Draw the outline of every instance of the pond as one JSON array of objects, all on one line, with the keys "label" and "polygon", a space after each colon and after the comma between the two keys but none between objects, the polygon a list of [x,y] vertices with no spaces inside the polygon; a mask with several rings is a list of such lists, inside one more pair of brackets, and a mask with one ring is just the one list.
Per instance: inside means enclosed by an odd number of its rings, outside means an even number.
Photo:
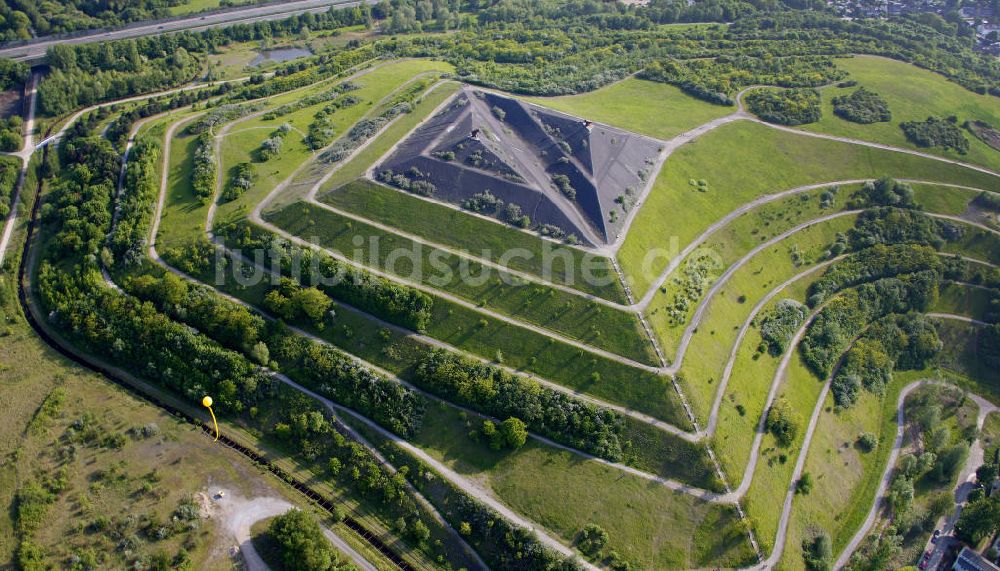
[{"label": "pond", "polygon": [[272,62],[279,63],[289,61],[298,58],[312,55],[312,53],[308,48],[290,47],[279,48],[260,51],[254,59],[250,62],[249,66],[254,67],[266,62]]}]

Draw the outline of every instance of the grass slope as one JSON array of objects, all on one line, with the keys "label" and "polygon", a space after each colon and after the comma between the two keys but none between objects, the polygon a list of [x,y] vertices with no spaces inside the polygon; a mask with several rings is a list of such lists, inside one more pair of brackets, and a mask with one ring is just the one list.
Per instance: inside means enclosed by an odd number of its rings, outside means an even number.
[{"label": "grass slope", "polygon": [[[888,175],[894,177],[953,183],[980,188],[993,188],[1000,182],[999,178],[949,164],[910,155],[787,133],[757,123],[735,122],[721,127],[678,149],[668,160],[644,206],[637,216],[618,255],[622,268],[637,292],[644,292],[676,253],[671,246],[673,240],[682,245],[693,239],[714,221],[756,197],[812,183]],[[707,180],[708,189],[702,193],[689,180]]]}]

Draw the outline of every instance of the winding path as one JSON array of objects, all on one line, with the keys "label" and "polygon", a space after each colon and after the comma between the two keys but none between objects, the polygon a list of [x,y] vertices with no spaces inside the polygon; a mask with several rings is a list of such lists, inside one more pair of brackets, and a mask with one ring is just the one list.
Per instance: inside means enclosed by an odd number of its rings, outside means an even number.
[{"label": "winding path", "polygon": [[11,197],[9,214],[0,237],[0,268],[2,268],[6,252],[16,224],[21,191],[24,184],[32,155],[35,149],[33,142],[37,95],[38,74],[32,74],[31,83],[28,93],[29,105],[27,119],[24,125],[24,135],[22,151],[14,154],[21,159],[22,165]]}]

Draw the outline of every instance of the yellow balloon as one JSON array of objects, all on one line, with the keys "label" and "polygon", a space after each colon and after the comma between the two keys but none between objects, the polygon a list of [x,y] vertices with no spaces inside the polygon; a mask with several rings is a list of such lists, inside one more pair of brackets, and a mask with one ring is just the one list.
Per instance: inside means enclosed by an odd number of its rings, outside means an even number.
[{"label": "yellow balloon", "polygon": [[213,399],[209,396],[205,396],[202,401],[203,406],[207,407],[211,407],[213,403]]}]

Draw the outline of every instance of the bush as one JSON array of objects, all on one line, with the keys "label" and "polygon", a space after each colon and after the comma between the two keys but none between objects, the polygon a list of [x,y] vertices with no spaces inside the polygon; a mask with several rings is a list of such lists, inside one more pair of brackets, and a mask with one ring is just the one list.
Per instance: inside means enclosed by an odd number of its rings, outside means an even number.
[{"label": "bush", "polygon": [[816,122],[821,118],[821,110],[819,93],[814,89],[792,89],[782,90],[761,89],[752,91],[745,96],[747,106],[751,112],[767,121],[784,125],[798,125]]},{"label": "bush", "polygon": [[969,150],[969,143],[958,126],[950,119],[943,119],[938,117],[930,116],[923,122],[914,121],[904,122],[899,125],[909,140],[920,147],[941,147],[946,150],[952,149],[963,155]]},{"label": "bush", "polygon": [[775,306],[761,321],[760,333],[769,353],[774,357],[784,353],[788,344],[805,319],[806,315],[806,307],[797,301],[790,299],[782,299]]},{"label": "bush", "polygon": [[592,557],[596,557],[606,545],[609,538],[608,533],[602,528],[596,524],[589,523],[580,531],[576,539],[576,543],[581,552]]},{"label": "bush", "polygon": [[829,535],[824,531],[820,531],[813,539],[804,539],[802,543],[803,559],[806,569],[810,571],[827,571],[831,568],[832,550],[832,545]]},{"label": "bush", "polygon": [[866,453],[868,453],[874,450],[878,443],[877,437],[873,433],[865,432],[860,435],[857,440],[857,445],[860,450]]},{"label": "bush", "polygon": [[203,203],[208,201],[213,195],[217,177],[217,166],[214,154],[214,139],[210,133],[205,131],[197,137],[193,160],[193,169],[191,177],[191,181],[193,192]]},{"label": "bush", "polygon": [[228,184],[223,192],[222,199],[227,202],[235,200],[241,196],[252,187],[257,178],[256,171],[252,164],[248,162],[244,162],[236,165],[232,170],[231,177]]},{"label": "bush", "polygon": [[783,397],[776,400],[768,411],[765,426],[766,430],[774,436],[779,446],[784,447],[788,447],[794,442],[801,420],[799,416],[792,408],[790,403]]},{"label": "bush", "polygon": [[832,102],[835,114],[843,119],[857,123],[868,124],[879,122],[890,122],[892,116],[886,100],[878,94],[865,88],[861,87],[849,95],[845,95],[833,98]]}]

